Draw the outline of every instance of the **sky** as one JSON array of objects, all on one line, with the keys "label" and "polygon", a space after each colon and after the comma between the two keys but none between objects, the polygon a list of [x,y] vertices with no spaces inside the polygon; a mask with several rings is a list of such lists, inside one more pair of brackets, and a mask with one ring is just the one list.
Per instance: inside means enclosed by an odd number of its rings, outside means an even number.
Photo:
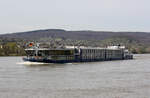
[{"label": "sky", "polygon": [[20,32],[27,31],[43,29],[55,29],[76,30],[85,30],[106,31],[141,31],[150,32],[150,0],[0,0],[0,34],[16,32]]}]

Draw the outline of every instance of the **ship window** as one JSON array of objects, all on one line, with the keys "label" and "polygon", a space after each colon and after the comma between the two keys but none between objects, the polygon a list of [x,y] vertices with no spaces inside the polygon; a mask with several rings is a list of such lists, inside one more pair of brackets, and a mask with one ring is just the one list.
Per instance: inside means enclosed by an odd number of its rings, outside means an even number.
[{"label": "ship window", "polygon": [[42,56],[42,54],[40,53],[38,53],[38,56]]},{"label": "ship window", "polygon": [[73,55],[74,54],[74,50],[49,50],[49,55]]},{"label": "ship window", "polygon": [[30,56],[34,56],[35,52],[34,50],[28,50],[27,49],[26,54]]}]

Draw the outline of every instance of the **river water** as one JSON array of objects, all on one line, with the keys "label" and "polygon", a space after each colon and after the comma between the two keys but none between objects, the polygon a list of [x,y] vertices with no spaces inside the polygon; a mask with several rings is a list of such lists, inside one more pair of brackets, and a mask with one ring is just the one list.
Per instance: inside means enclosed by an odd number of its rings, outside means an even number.
[{"label": "river water", "polygon": [[126,60],[98,62],[85,63],[53,64],[38,64],[30,65],[24,64],[21,57],[0,57],[0,98],[150,98],[150,54],[144,54],[142,55],[135,55],[134,60]]}]

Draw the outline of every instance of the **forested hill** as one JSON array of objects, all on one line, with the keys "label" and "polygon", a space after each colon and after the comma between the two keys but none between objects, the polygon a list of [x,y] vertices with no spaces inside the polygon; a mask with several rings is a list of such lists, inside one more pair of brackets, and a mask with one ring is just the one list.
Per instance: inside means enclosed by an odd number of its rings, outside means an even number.
[{"label": "forested hill", "polygon": [[136,53],[150,53],[150,32],[120,32],[102,31],[68,31],[60,29],[49,29],[45,30],[36,30],[34,31],[22,32],[7,34],[0,35],[0,56],[10,56],[23,55],[25,54],[24,49],[26,45],[26,43],[33,41],[44,42],[49,43],[51,47],[56,47],[66,45],[74,45],[91,46],[95,47],[96,46],[104,47],[110,45],[119,45],[117,44],[125,45],[131,52]]},{"label": "forested hill", "polygon": [[0,35],[0,38],[5,38],[10,39],[8,38],[23,39],[28,39],[35,40],[39,39],[38,40],[42,38],[42,39],[45,38],[60,38],[64,39],[81,40],[103,40],[111,38],[118,38],[123,37],[128,38],[133,40],[137,40],[144,43],[149,43],[150,41],[150,33],[148,32],[119,32],[103,31],[68,31],[60,29],[49,29],[45,30],[39,30],[24,32],[20,32],[16,33],[6,34]]}]

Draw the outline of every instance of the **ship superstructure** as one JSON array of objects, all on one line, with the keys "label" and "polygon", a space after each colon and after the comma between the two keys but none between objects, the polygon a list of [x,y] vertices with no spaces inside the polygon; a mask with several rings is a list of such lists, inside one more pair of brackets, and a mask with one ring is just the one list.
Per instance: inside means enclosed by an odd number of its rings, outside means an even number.
[{"label": "ship superstructure", "polygon": [[54,48],[56,49],[50,48],[41,48],[40,49],[39,44],[32,46],[32,44],[29,45],[32,47],[25,49],[27,55],[28,56],[22,59],[25,61],[37,62],[52,63],[61,63],[78,62],[87,62],[98,61],[115,60],[133,59],[133,55],[123,46],[108,46],[107,48],[95,47],[76,46],[66,46],[62,48]]}]

